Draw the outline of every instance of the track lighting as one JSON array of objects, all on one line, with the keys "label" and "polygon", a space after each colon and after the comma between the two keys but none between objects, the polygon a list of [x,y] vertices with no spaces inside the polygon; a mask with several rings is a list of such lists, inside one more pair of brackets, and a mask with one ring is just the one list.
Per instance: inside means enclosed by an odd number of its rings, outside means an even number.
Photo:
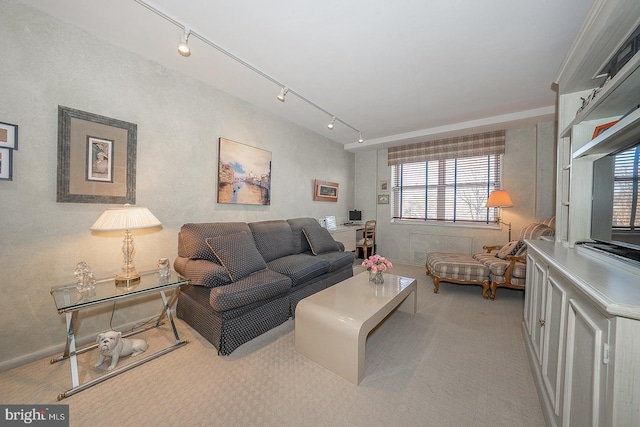
[{"label": "track lighting", "polygon": [[282,102],[285,102],[285,98],[289,90],[287,87],[283,87],[280,92],[280,93],[277,97],[278,100]]},{"label": "track lighting", "polygon": [[189,57],[191,53],[190,49],[188,45],[188,39],[190,35],[190,30],[185,27],[179,44],[178,45],[178,53],[183,56],[185,57]]},{"label": "track lighting", "polygon": [[330,122],[327,127],[329,128],[327,129],[333,130],[335,121],[336,121],[336,117],[334,116],[333,116]]},{"label": "track lighting", "polygon": [[[190,36],[195,37],[203,43],[213,48],[250,70],[281,88],[280,94],[277,97],[278,101],[285,102],[286,95],[290,92],[298,99],[328,116],[332,116],[331,122],[328,125],[329,130],[333,129],[337,118],[328,111],[304,96],[298,92],[292,91],[282,83],[212,41],[196,31],[191,31],[187,26],[153,6],[145,0],[133,0],[138,4],[177,27],[184,30],[177,48],[180,55],[187,57],[191,54],[188,44],[188,40]],[[363,142],[361,132],[344,120],[340,120],[341,124],[359,133],[359,138],[358,142]]]},{"label": "track lighting", "polygon": [[363,143],[362,132],[359,132],[359,136],[358,143]]}]

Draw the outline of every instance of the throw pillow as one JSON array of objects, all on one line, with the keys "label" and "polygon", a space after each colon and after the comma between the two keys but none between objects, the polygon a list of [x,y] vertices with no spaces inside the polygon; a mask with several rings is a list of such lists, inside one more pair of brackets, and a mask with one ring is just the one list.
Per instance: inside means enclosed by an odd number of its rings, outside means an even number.
[{"label": "throw pillow", "polygon": [[498,252],[495,256],[498,258],[503,259],[503,260],[507,258],[507,256],[512,254],[512,252],[519,242],[520,241],[514,240],[503,246]]},{"label": "throw pillow", "polygon": [[327,230],[321,227],[303,227],[303,232],[311,248],[313,254],[317,255],[328,252],[334,251],[338,251],[340,248],[338,244]]},{"label": "throw pillow", "polygon": [[514,256],[519,256],[524,252],[526,256],[526,244],[525,242],[520,240],[509,255]]},{"label": "throw pillow", "polygon": [[244,231],[239,233],[207,238],[206,243],[214,254],[220,263],[227,271],[232,281],[236,281],[251,274],[252,273],[267,268],[267,265],[257,249],[254,240]]}]

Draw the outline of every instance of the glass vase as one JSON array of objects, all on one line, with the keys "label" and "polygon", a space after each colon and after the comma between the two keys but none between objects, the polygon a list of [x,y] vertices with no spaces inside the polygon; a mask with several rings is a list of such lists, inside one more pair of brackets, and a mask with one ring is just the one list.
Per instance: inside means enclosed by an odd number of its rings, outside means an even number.
[{"label": "glass vase", "polygon": [[374,273],[370,271],[369,272],[369,281],[374,284],[382,284],[384,283],[384,279],[381,271]]}]

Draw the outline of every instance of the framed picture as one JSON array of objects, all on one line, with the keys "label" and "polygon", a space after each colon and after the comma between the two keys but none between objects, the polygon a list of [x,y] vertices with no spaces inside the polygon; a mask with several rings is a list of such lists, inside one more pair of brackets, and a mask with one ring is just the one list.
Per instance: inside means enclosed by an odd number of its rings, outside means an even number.
[{"label": "framed picture", "polygon": [[605,131],[617,123],[619,121],[614,121],[607,123],[596,127],[593,134],[592,139],[594,139],[604,132]]},{"label": "framed picture", "polygon": [[387,194],[380,194],[376,197],[378,197],[378,204],[389,204],[389,195]]},{"label": "framed picture", "polygon": [[387,180],[384,180],[380,181],[380,186],[379,190],[382,191],[388,191],[388,182]]},{"label": "framed picture", "polygon": [[272,156],[271,152],[223,138],[219,138],[218,187],[217,202],[224,204],[237,204],[270,205],[271,181],[271,170]]},{"label": "framed picture", "polygon": [[332,182],[317,180],[315,180],[314,185],[314,192],[313,201],[319,201],[338,202],[338,196],[339,184]]},{"label": "framed picture", "polygon": [[18,126],[12,124],[0,122],[0,147],[14,149],[18,149]]},{"label": "framed picture", "polygon": [[73,109],[59,106],[58,111],[58,163],[57,202],[84,203],[135,204],[136,178],[137,125],[127,122]]},{"label": "framed picture", "polygon": [[8,148],[0,147],[0,180],[12,180],[12,160],[13,150]]}]

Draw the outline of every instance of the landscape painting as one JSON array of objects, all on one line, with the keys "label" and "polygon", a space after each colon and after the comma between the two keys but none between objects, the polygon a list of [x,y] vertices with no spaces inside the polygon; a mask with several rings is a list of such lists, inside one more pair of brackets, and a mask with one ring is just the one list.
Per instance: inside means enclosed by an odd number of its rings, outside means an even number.
[{"label": "landscape painting", "polygon": [[271,152],[223,138],[219,138],[218,190],[217,203],[230,204],[241,204],[270,205],[271,185],[271,164],[272,156]]}]

